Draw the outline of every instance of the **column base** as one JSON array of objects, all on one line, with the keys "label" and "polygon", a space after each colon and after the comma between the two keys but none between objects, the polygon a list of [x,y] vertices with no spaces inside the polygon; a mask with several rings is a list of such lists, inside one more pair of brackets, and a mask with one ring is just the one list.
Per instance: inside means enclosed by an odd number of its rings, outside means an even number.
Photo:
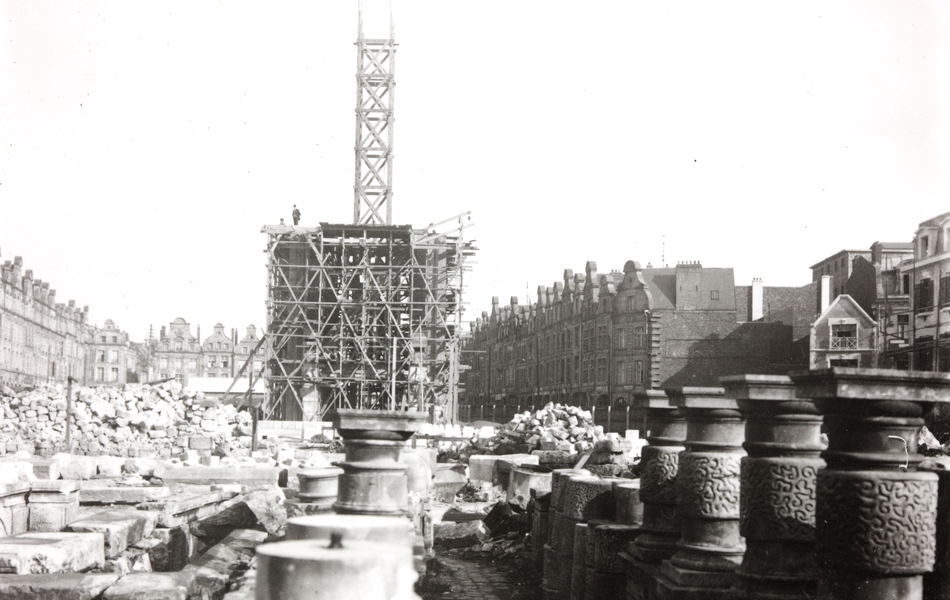
[{"label": "column base", "polygon": [[661,579],[667,579],[674,587],[693,588],[708,590],[731,588],[735,582],[735,572],[715,572],[694,570],[678,566],[667,560],[662,563],[660,569]]},{"label": "column base", "polygon": [[628,552],[630,544],[627,551],[620,554],[621,561],[625,564],[627,576],[626,591],[628,600],[656,600],[657,596],[656,583],[659,576],[660,567],[658,563],[643,562]]},{"label": "column base", "polygon": [[874,577],[869,574],[856,572],[822,572],[818,585],[818,600],[923,600],[923,575],[917,575],[882,577]]}]

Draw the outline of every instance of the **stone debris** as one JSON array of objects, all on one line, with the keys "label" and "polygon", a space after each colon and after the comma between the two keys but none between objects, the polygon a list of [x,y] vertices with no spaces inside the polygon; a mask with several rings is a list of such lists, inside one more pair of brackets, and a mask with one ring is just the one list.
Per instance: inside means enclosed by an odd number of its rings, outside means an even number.
[{"label": "stone debris", "polygon": [[[198,464],[198,453],[219,450],[223,455],[248,454],[251,416],[203,395],[183,389],[179,382],[171,381],[159,385],[131,384],[122,387],[75,387],[72,408],[72,438],[75,449],[92,455],[105,454],[115,457],[137,456],[142,453],[154,453],[163,458],[178,458]],[[48,455],[65,448],[67,413],[66,389],[60,384],[46,384],[32,390],[17,393],[9,388],[0,389],[0,442],[8,454],[20,450]],[[88,478],[85,464],[78,460],[68,467],[81,470],[61,474],[66,478]],[[185,456],[187,450],[194,450],[195,456]]]},{"label": "stone debris", "polygon": [[446,522],[434,524],[434,531],[435,545],[447,548],[463,548],[482,543],[489,539],[489,533],[482,519],[460,522]]},{"label": "stone debris", "polygon": [[559,451],[586,451],[595,442],[604,438],[603,426],[594,426],[590,412],[574,406],[549,403],[534,413],[527,411],[515,415],[496,435],[498,443],[512,442],[526,445],[532,450]]}]

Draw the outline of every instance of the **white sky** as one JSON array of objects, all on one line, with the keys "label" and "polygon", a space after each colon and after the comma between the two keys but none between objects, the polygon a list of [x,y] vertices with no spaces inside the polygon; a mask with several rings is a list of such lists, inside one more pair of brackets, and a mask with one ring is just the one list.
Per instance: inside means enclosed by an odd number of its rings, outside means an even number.
[{"label": "white sky", "polygon": [[[660,265],[662,234],[666,234],[666,261],[701,260],[704,266],[734,267],[737,285],[761,276],[767,285],[801,285],[810,280],[809,265],[843,248],[867,248],[875,241],[910,241],[918,222],[950,209],[950,4],[944,1],[762,2],[610,2],[394,0],[398,40],[393,221],[420,226],[472,209],[479,255],[468,281],[469,318],[489,308],[492,295],[521,298],[593,259],[604,273],[632,259]],[[58,300],[90,305],[94,323],[111,318],[137,340],[180,315],[210,335],[212,326],[264,325],[265,273],[261,225],[289,217],[293,202],[301,207],[304,224],[350,221],[353,199],[356,1],[261,2],[257,0],[99,1],[11,0],[0,5],[0,261],[23,255],[26,267],[58,290]],[[367,35],[389,18],[385,3],[366,2]]]}]

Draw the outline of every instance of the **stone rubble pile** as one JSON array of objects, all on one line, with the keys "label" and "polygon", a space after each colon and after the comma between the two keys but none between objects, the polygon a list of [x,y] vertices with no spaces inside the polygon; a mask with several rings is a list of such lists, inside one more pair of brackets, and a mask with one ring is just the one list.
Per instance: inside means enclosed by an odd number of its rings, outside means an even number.
[{"label": "stone rubble pile", "polygon": [[590,412],[574,406],[549,403],[533,414],[529,411],[517,414],[513,418],[496,436],[501,442],[510,441],[527,445],[529,450],[586,451],[595,443],[606,439],[602,426],[594,426]]},{"label": "stone rubble pile", "polygon": [[[155,450],[171,456],[171,449],[182,436],[202,436],[211,438],[216,447],[250,447],[251,417],[248,412],[237,412],[234,407],[186,390],[176,380],[156,385],[127,385],[123,387],[75,388],[72,409],[72,442],[74,449],[90,454],[109,454],[115,456],[136,456],[140,450]],[[6,387],[0,389],[0,450],[10,453],[22,450],[51,453],[65,449],[67,418],[66,388],[59,384],[38,387],[33,390],[17,393]]]}]

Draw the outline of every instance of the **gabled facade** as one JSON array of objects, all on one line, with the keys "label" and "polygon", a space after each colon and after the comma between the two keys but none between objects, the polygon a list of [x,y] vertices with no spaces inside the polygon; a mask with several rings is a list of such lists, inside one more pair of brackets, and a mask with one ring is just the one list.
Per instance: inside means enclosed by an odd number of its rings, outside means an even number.
[{"label": "gabled facade", "polygon": [[229,378],[233,376],[233,354],[234,340],[224,333],[224,325],[217,323],[214,327],[213,334],[202,343],[203,364],[202,373],[204,377],[217,378],[225,377]]},{"label": "gabled facade", "polygon": [[90,385],[123,385],[129,381],[129,337],[127,333],[119,329],[112,320],[108,318],[102,328],[91,329],[88,334],[86,366],[87,364],[86,382]]},{"label": "gabled facade", "polygon": [[201,350],[200,339],[191,333],[190,326],[183,318],[179,317],[170,323],[168,330],[162,326],[160,337],[153,352],[153,363],[154,375],[152,379],[174,378],[186,386],[189,377],[200,375],[200,368]]},{"label": "gabled facade", "polygon": [[819,316],[812,326],[810,336],[810,369],[819,369],[838,366],[869,368],[877,366],[878,348],[878,328],[876,323],[850,295],[838,295]]},{"label": "gabled facade", "polygon": [[886,320],[886,347],[887,365],[900,369],[950,372],[950,211],[920,223],[914,237],[912,258],[903,261],[898,267],[901,285],[908,293],[909,307],[908,311],[891,313]]}]

